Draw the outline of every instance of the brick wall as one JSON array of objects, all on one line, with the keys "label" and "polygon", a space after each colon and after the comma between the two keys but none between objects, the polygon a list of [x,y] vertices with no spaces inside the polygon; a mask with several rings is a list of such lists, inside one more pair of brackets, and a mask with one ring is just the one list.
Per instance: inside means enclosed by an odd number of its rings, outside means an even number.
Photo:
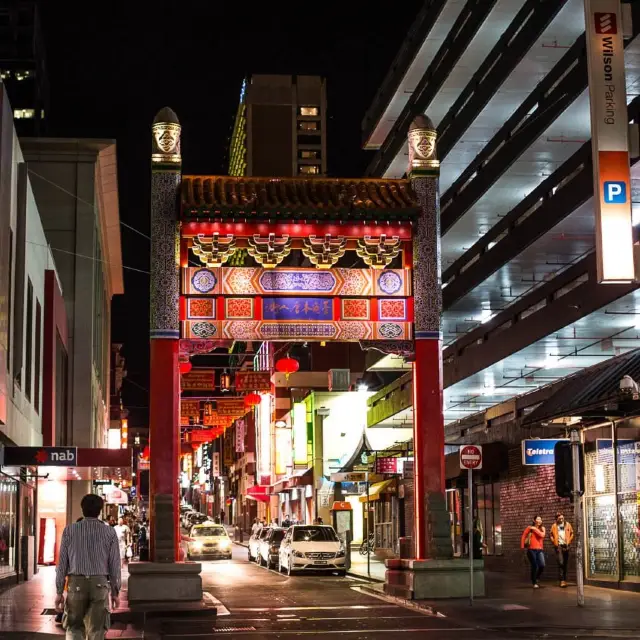
[{"label": "brick wall", "polygon": [[[543,581],[555,581],[558,574],[554,551],[549,539],[550,529],[558,511],[562,511],[567,519],[574,527],[573,506],[568,499],[559,498],[555,492],[554,466],[538,466],[526,467],[522,465],[520,448],[510,450],[508,472],[501,480],[501,512],[503,557],[491,563],[492,567],[528,579],[528,565],[523,559],[524,553],[520,548],[520,541],[523,530],[531,521],[535,515],[541,515],[547,531],[544,547],[547,561],[547,567]],[[569,567],[569,580],[575,580],[575,564],[572,556]]]}]

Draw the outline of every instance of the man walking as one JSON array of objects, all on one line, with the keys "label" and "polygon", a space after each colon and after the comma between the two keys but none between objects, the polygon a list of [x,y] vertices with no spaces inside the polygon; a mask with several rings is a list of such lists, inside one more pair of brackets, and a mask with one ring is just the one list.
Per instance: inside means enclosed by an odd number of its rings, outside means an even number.
[{"label": "man walking", "polygon": [[[119,594],[121,583],[121,567],[118,537],[114,529],[98,519],[103,507],[103,500],[99,495],[88,494],[80,501],[84,519],[66,527],[63,532],[60,549],[59,560],[56,570],[56,587],[57,593],[55,605],[58,610],[66,609],[66,640],[103,640],[108,626],[107,622],[109,593],[111,597],[112,608],[117,609],[119,605]],[[68,577],[66,606],[64,602],[64,586]]]},{"label": "man walking", "polygon": [[555,550],[558,564],[560,587],[567,588],[567,576],[569,553],[570,546],[574,537],[574,533],[571,524],[565,521],[563,513],[558,513],[555,521],[551,528],[550,538]]}]

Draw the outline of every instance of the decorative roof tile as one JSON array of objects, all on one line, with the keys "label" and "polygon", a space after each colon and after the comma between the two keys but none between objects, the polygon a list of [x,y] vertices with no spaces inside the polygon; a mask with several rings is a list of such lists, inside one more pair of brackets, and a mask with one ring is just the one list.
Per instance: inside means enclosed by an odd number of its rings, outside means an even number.
[{"label": "decorative roof tile", "polygon": [[419,204],[408,180],[374,179],[286,178],[268,178],[209,176],[183,176],[181,200],[183,217],[221,217],[294,218],[302,216],[308,219],[368,219],[379,217],[411,219],[419,212]]}]

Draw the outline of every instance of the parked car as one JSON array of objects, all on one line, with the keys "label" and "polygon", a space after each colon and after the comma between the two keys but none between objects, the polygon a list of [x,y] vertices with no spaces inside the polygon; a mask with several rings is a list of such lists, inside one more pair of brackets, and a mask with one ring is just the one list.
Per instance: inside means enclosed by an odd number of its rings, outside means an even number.
[{"label": "parked car", "polygon": [[259,556],[259,544],[262,539],[268,535],[271,530],[271,527],[264,527],[253,534],[249,540],[248,549],[248,560],[251,561],[255,560],[257,563]]},{"label": "parked car", "polygon": [[294,525],[288,529],[279,549],[279,570],[290,575],[299,570],[313,570],[336,571],[342,576],[346,575],[345,564],[345,549],[332,526],[324,525]]},{"label": "parked car", "polygon": [[196,513],[196,511],[192,509],[188,509],[190,510],[187,510],[181,514],[181,523],[184,528],[188,528],[190,516]]},{"label": "parked car", "polygon": [[189,514],[186,519],[186,527],[189,531],[194,525],[202,524],[206,522],[210,522],[210,518],[204,514],[196,512]]},{"label": "parked car", "polygon": [[258,548],[257,561],[259,565],[264,566],[270,569],[277,567],[279,560],[279,551],[281,543],[285,536],[287,530],[282,528],[272,528],[266,536],[258,541]]},{"label": "parked car", "polygon": [[197,524],[192,527],[189,537],[187,556],[188,559],[212,557],[217,558],[231,559],[232,555],[232,542],[228,535],[226,529],[221,525],[208,522],[201,524]]}]

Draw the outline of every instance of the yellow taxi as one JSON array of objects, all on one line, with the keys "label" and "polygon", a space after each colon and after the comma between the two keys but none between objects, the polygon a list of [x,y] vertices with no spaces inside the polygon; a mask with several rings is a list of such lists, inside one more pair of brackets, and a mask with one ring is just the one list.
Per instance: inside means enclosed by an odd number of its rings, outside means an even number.
[{"label": "yellow taxi", "polygon": [[208,557],[215,558],[232,559],[232,542],[224,526],[211,522],[205,522],[192,527],[187,544],[187,558],[190,560],[198,558],[203,559]]}]

